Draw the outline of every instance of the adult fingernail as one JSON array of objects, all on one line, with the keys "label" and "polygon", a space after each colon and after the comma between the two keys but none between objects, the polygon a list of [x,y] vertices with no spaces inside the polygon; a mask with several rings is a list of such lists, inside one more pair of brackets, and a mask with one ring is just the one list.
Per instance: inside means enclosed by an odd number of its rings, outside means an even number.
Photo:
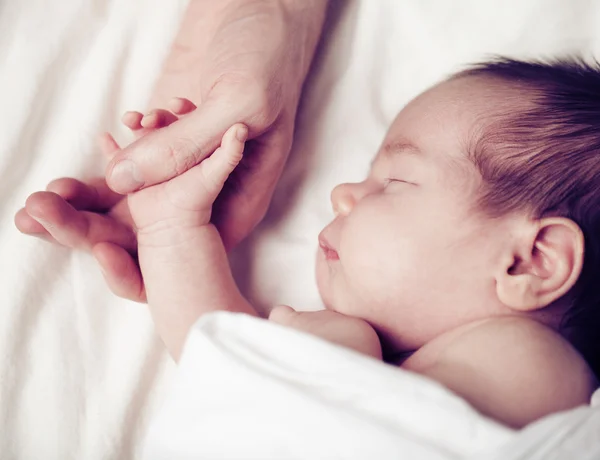
[{"label": "adult fingernail", "polygon": [[245,126],[238,126],[236,130],[236,136],[237,140],[241,142],[245,142],[247,140],[248,132],[248,128]]},{"label": "adult fingernail", "polygon": [[149,113],[142,118],[140,122],[141,126],[146,128],[153,127],[153,126],[156,122],[158,117],[158,114],[154,113]]},{"label": "adult fingernail", "polygon": [[44,219],[43,218],[35,217],[32,216],[34,220],[35,220],[40,224],[47,229],[53,229],[54,227],[51,223]]},{"label": "adult fingernail", "polygon": [[119,193],[126,193],[135,191],[144,185],[144,182],[137,166],[133,161],[125,159],[118,162],[113,168],[110,175],[112,185],[114,185],[113,190]]}]

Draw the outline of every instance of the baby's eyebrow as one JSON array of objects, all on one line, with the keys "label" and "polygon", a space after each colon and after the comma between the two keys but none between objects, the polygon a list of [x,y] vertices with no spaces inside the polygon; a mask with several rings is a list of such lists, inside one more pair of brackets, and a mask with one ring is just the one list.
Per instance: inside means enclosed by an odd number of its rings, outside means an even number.
[{"label": "baby's eyebrow", "polygon": [[[384,144],[380,151],[383,155],[390,156],[394,155],[401,154],[417,155],[422,153],[416,146],[408,141],[404,140],[394,140],[396,141],[391,141]],[[378,155],[371,161],[371,166],[372,166],[380,155]]]},{"label": "baby's eyebrow", "polygon": [[414,154],[419,154],[422,152],[418,148],[411,143],[407,141],[401,140],[389,142],[383,146],[382,151],[387,154],[405,153]]}]

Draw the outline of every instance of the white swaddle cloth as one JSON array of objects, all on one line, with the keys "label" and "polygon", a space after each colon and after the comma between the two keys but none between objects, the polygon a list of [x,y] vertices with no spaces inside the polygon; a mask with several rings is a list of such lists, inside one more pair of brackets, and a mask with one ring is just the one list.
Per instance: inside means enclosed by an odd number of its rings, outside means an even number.
[{"label": "white swaddle cloth", "polygon": [[376,459],[426,458],[431,459],[464,458],[503,444],[515,436],[511,430],[482,417],[462,400],[435,382],[309,335],[245,315],[219,312],[200,319],[189,336],[176,378],[165,405],[148,434],[145,460],[218,458],[235,459]]},{"label": "white swaddle cloth", "polygon": [[329,343],[321,339],[262,320],[243,315],[219,312],[207,315],[198,321],[189,336],[175,380],[164,405],[150,429],[145,446],[144,460],[191,459],[357,459],[432,459],[563,460],[600,458],[600,408],[584,407],[544,418],[518,433],[480,415],[461,399],[436,382]]}]

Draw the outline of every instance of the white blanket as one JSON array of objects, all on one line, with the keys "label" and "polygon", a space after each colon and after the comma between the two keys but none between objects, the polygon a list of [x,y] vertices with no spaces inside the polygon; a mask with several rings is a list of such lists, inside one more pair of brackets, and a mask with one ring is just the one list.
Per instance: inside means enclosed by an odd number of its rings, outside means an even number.
[{"label": "white blanket", "polygon": [[437,383],[311,336],[245,315],[220,312],[206,316],[199,321],[189,336],[176,378],[165,404],[148,434],[145,460],[190,459],[334,459],[439,459],[464,458],[502,445],[511,439],[512,431],[480,416],[464,402]]},{"label": "white blanket", "polygon": [[[186,4],[186,0],[21,0],[0,2],[0,273],[0,459],[138,459],[149,422],[169,390],[174,368],[155,335],[145,306],[114,298],[105,287],[97,267],[86,254],[72,253],[20,235],[12,225],[12,216],[31,191],[42,189],[50,179],[66,175],[84,177],[103,171],[93,137],[102,130],[116,130],[120,140],[128,139],[117,123],[122,111],[144,108]],[[302,309],[320,309],[312,268],[317,232],[331,217],[328,201],[330,189],[338,182],[361,178],[395,113],[413,96],[460,65],[496,53],[535,57],[577,51],[600,56],[600,4],[582,0],[455,0],[356,0],[338,3],[314,67],[299,116],[295,148],[266,222],[236,254],[235,271],[247,294],[259,307],[283,302]],[[573,459],[599,453],[589,448],[600,432],[598,414],[590,408],[555,417],[511,438],[498,458],[548,458],[543,450],[566,438]],[[506,437],[451,396],[420,379],[399,372],[402,388],[424,387],[419,397],[436,414],[454,419],[459,431],[470,423],[486,427],[491,445]],[[472,440],[441,431],[439,441],[413,442],[408,430],[402,445],[421,446],[422,458],[454,458],[474,451]],[[345,410],[340,402],[317,418],[331,421]],[[354,421],[360,427],[377,414],[364,410]],[[418,417],[421,409],[411,409],[409,416]],[[272,410],[265,400],[260,410]]]},{"label": "white blanket", "polygon": [[150,428],[145,447],[144,460],[193,459],[357,459],[426,459],[569,460],[600,459],[600,409],[582,408],[548,417],[518,433],[480,415],[462,400],[435,382],[314,337],[245,315],[220,312],[208,315],[198,321],[190,334],[175,378],[166,401]]}]

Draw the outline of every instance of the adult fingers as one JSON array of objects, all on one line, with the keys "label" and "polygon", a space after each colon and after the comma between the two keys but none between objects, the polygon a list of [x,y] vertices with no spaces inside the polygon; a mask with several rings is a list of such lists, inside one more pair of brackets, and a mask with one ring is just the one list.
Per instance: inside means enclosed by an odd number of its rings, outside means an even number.
[{"label": "adult fingers", "polygon": [[124,194],[168,180],[185,172],[205,158],[217,148],[225,131],[236,122],[239,116],[237,108],[231,104],[222,104],[208,101],[197,110],[173,124],[160,130],[149,133],[118,152],[107,167],[107,182],[110,188],[116,192]]},{"label": "adult fingers", "polygon": [[48,192],[52,192],[60,196],[78,210],[105,211],[111,208],[125,197],[112,191],[107,185],[103,178],[94,178],[85,183],[75,179],[69,178],[60,178],[49,183],[46,189]]},{"label": "adult fingers", "polygon": [[141,121],[143,117],[143,113],[136,111],[128,111],[122,116],[121,121],[124,125],[132,131],[136,137],[142,136],[145,132],[141,124]]},{"label": "adult fingers", "polygon": [[154,109],[144,115],[140,122],[141,126],[147,129],[157,129],[165,127],[169,125],[178,120],[178,117],[173,113],[167,110],[163,109]]},{"label": "adult fingers", "polygon": [[15,215],[14,220],[15,225],[19,231],[30,236],[34,236],[53,241],[53,239],[46,229],[38,222],[30,216],[27,212],[25,208],[21,208]]},{"label": "adult fingers", "polygon": [[177,115],[184,115],[196,110],[197,106],[193,102],[188,99],[179,97],[174,97],[168,102],[168,106],[171,111]]},{"label": "adult fingers", "polygon": [[133,252],[137,250],[137,240],[133,231],[110,216],[84,211],[78,211],[57,194],[50,192],[38,192],[31,195],[27,200],[25,208],[27,213],[45,228],[48,233],[60,244],[76,249],[84,249],[89,250],[94,245],[100,242],[111,242]]},{"label": "adult fingers", "polygon": [[101,267],[104,278],[112,292],[118,296],[124,298],[138,302],[146,302],[146,295],[141,272],[137,263],[131,255],[121,247],[112,243],[102,242],[93,246],[92,252]]}]

